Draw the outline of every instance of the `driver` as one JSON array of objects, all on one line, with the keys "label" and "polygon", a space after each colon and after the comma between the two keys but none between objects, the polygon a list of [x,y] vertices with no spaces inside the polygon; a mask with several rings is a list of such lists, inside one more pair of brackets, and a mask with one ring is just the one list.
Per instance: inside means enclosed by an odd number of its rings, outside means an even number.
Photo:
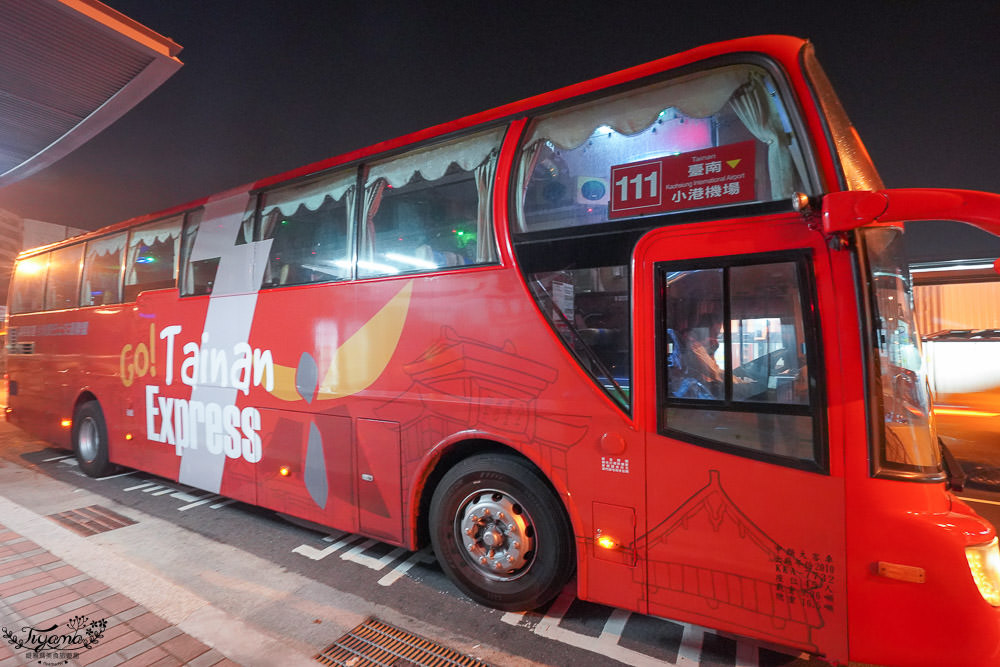
[{"label": "driver", "polygon": [[[723,323],[716,317],[702,317],[696,326],[685,331],[685,350],[683,354],[683,366],[686,375],[702,383],[712,394],[715,398],[722,398],[724,382],[724,373],[715,360],[714,355],[719,346],[719,337]],[[733,376],[733,384],[740,384],[754,382],[749,378]]]}]

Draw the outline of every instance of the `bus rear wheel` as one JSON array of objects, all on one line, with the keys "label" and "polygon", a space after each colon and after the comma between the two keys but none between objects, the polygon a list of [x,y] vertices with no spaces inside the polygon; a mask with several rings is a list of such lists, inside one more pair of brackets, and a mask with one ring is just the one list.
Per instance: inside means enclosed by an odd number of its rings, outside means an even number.
[{"label": "bus rear wheel", "polygon": [[443,569],[465,594],[477,602],[506,611],[535,609],[556,598],[574,570],[573,535],[561,503],[537,469],[525,461],[506,455],[482,455],[463,460],[445,474],[435,491],[430,505],[430,533],[436,556]]},{"label": "bus rear wheel", "polygon": [[97,401],[87,401],[78,407],[74,415],[72,429],[72,444],[80,469],[90,477],[102,477],[113,473],[117,467],[109,461],[107,428],[103,413]]}]

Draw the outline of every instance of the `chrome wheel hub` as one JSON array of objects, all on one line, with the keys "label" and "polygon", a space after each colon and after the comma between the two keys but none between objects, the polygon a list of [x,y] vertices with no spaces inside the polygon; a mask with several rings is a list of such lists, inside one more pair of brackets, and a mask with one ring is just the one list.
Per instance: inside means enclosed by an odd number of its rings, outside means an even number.
[{"label": "chrome wheel hub", "polygon": [[463,501],[456,525],[456,536],[460,538],[467,558],[478,571],[493,579],[500,580],[516,579],[528,569],[534,554],[534,529],[530,518],[514,498],[495,490],[483,490],[470,495]]},{"label": "chrome wheel hub", "polygon": [[79,455],[87,462],[93,462],[96,458],[98,454],[100,446],[100,440],[99,433],[96,422],[90,418],[86,418],[78,425],[78,434],[77,439]]}]

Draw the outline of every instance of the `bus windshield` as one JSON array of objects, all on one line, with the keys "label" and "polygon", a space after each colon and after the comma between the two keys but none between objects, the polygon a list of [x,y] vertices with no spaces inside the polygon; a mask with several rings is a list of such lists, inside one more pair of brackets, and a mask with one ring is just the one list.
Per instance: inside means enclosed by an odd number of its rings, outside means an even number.
[{"label": "bus windshield", "polygon": [[808,190],[810,181],[797,135],[775,81],[763,67],[744,64],[713,69],[581,105],[545,116],[534,124],[522,147],[518,175],[518,232],[531,232],[602,223],[616,219],[790,198],[795,191]]},{"label": "bus windshield", "polygon": [[940,478],[942,473],[940,454],[931,420],[929,388],[913,312],[911,280],[903,251],[902,231],[894,228],[873,228],[864,230],[862,237],[867,256],[871,294],[872,352],[877,360],[879,372],[876,382],[875,398],[881,398],[883,430],[874,440],[878,443],[878,472],[895,476]]}]

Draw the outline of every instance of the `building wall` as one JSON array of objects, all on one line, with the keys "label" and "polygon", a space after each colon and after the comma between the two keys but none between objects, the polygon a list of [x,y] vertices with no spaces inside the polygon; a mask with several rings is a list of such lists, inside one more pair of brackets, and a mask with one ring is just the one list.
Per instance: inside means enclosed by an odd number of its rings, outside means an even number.
[{"label": "building wall", "polygon": [[925,336],[945,330],[984,329],[1000,329],[1000,281],[945,284],[919,285],[914,286],[915,313],[919,332]]},{"label": "building wall", "polygon": [[85,232],[87,230],[35,220],[26,220],[4,209],[0,209],[0,306],[6,306],[11,273],[16,256],[21,251],[62,240]]}]

